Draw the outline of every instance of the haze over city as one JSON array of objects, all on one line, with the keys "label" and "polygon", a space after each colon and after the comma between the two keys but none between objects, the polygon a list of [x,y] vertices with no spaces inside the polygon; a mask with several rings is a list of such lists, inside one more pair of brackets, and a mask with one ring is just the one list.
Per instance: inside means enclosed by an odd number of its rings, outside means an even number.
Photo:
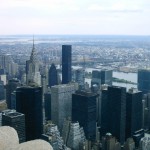
[{"label": "haze over city", "polygon": [[1,20],[0,29],[0,35],[23,34],[90,34],[113,35],[150,35],[149,25],[150,27],[150,1],[148,0],[102,0],[56,0],[1,0],[0,9],[0,16]]},{"label": "haze over city", "polygon": [[0,150],[101,150],[150,150],[150,29],[150,0],[0,0],[0,17],[1,21],[0,26]]}]

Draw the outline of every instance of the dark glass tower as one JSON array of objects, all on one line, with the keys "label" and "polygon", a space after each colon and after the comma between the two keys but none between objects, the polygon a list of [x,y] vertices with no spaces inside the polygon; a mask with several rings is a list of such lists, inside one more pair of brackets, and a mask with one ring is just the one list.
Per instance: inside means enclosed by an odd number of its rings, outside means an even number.
[{"label": "dark glass tower", "polygon": [[108,118],[105,116],[109,115],[108,110],[108,87],[104,88],[102,88],[101,95],[101,125],[100,123],[101,129],[101,133],[100,131],[101,135],[101,136],[105,136],[108,131],[106,130],[108,130],[107,125],[108,127]]},{"label": "dark glass tower", "polygon": [[126,138],[132,137],[134,133],[142,128],[142,92],[137,90],[138,89],[130,89],[128,93],[127,91],[126,104]]},{"label": "dark glass tower", "polygon": [[6,86],[6,97],[7,105],[9,109],[12,109],[12,103],[11,96],[12,92],[16,90],[16,88],[20,86],[21,85],[19,81],[20,80],[14,79],[10,80],[9,80],[7,85]]},{"label": "dark glass tower", "polygon": [[19,143],[25,142],[26,141],[25,134],[25,118],[24,114],[16,112],[10,111],[8,113],[6,112],[7,113],[2,113],[2,125],[5,126],[10,126],[12,127],[17,131],[19,139]]},{"label": "dark glass tower", "polygon": [[83,92],[79,91],[81,92],[76,92],[76,93],[72,95],[72,121],[78,121],[81,127],[83,127],[85,134],[86,138],[89,140],[95,140],[96,136],[96,100],[98,95],[93,93]]},{"label": "dark glass tower", "polygon": [[[108,91],[105,91],[104,96],[102,100],[102,114],[101,118],[104,119],[104,123],[103,120],[101,121],[102,125],[102,128],[103,134],[110,133],[118,139],[121,144],[123,144],[125,140],[125,132],[126,114],[126,88],[113,86],[109,86],[111,87],[108,87]],[[103,132],[105,131],[106,133]],[[103,107],[104,105],[104,109]]]},{"label": "dark glass tower", "polygon": [[112,85],[112,70],[101,70],[101,84],[106,84],[110,86]]},{"label": "dark glass tower", "polygon": [[5,98],[5,89],[4,82],[0,80],[0,100],[4,100]]},{"label": "dark glass tower", "polygon": [[139,69],[141,70],[138,70],[138,90],[143,92],[143,94],[146,94],[150,92],[150,70],[143,69]]},{"label": "dark glass tower", "polygon": [[98,85],[99,88],[101,85],[102,84],[106,84],[110,86],[112,85],[112,70],[102,69],[104,70],[93,70],[92,73],[92,77],[91,86],[96,85],[94,84]]},{"label": "dark glass tower", "polygon": [[52,93],[48,92],[44,94],[44,99],[45,113],[45,119],[48,120],[46,121],[51,120],[51,94]]},{"label": "dark glass tower", "polygon": [[99,88],[101,85],[101,71],[95,70],[93,70],[92,73],[91,88],[93,85],[97,85]]},{"label": "dark glass tower", "polygon": [[71,76],[72,73],[71,70],[72,54],[72,46],[70,45],[62,45],[62,84],[66,84],[70,82],[71,82],[72,77]]},{"label": "dark glass tower", "polygon": [[54,64],[52,64],[49,70],[49,87],[56,85],[58,85],[58,77],[57,70]]},{"label": "dark glass tower", "polygon": [[26,139],[27,141],[36,139],[40,138],[43,132],[43,126],[42,103],[42,88],[40,87],[32,86],[34,87],[28,86],[26,87],[22,87],[17,89],[16,92],[16,110],[21,113],[25,114],[25,118],[26,134]]}]

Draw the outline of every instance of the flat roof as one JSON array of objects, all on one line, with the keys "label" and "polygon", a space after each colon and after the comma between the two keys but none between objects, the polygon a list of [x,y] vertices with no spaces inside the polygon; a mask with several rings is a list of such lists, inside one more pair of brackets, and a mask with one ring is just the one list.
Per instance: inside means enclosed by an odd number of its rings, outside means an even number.
[{"label": "flat roof", "polygon": [[8,113],[4,114],[4,115],[12,118],[20,116],[24,116],[24,114],[17,112],[12,112]]}]

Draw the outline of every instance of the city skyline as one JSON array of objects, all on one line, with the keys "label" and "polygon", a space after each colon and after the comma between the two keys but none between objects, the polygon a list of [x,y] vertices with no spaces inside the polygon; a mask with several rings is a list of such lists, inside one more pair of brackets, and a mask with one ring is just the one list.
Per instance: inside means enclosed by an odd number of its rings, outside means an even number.
[{"label": "city skyline", "polygon": [[149,27],[150,25],[149,17],[150,7],[150,2],[147,0],[135,0],[131,1],[127,0],[108,0],[110,1],[98,0],[91,1],[89,0],[82,0],[82,2],[78,0],[32,0],[7,0],[2,2],[0,7],[1,11],[0,14],[1,20],[0,29],[1,27],[0,35],[25,34],[78,34],[89,34],[112,35],[150,35]]}]

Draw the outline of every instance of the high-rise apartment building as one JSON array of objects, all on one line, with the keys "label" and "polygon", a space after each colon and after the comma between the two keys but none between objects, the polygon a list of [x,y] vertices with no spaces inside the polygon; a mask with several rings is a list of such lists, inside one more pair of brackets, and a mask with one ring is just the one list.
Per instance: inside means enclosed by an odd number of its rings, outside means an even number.
[{"label": "high-rise apartment building", "polygon": [[58,75],[56,67],[54,64],[52,64],[49,70],[49,87],[51,87],[55,85],[58,85]]},{"label": "high-rise apartment building", "polygon": [[71,82],[72,76],[71,78],[72,74],[71,68],[72,64],[71,66],[72,62],[72,46],[70,45],[62,45],[62,84],[66,84],[70,82]]},{"label": "high-rise apartment building", "polygon": [[146,69],[141,69],[139,70],[138,71],[138,90],[143,92],[143,94],[146,94],[150,92],[150,70]]},{"label": "high-rise apartment building", "polygon": [[63,125],[64,119],[67,119],[69,116],[71,119],[72,113],[72,94],[76,92],[75,91],[79,88],[78,87],[76,83],[71,83],[73,84],[67,84],[52,86],[51,91],[51,117],[54,124],[58,125],[58,127],[60,130],[61,132]]},{"label": "high-rise apartment building", "polygon": [[142,92],[132,88],[133,89],[129,89],[128,93],[127,91],[126,100],[126,138],[132,137],[135,131],[137,131],[141,129],[142,129]]},{"label": "high-rise apartment building", "polygon": [[5,126],[10,126],[14,128],[17,132],[18,134],[20,144],[21,143],[26,141],[25,130],[25,118],[24,114],[16,112],[15,113],[12,109],[12,111],[4,111],[2,114],[2,125]]},{"label": "high-rise apartment building", "polygon": [[89,140],[95,140],[96,138],[96,103],[97,95],[96,93],[84,92],[79,91],[72,95],[72,121],[78,121],[81,127],[83,127],[85,134],[86,138]]},{"label": "high-rise apartment building", "polygon": [[26,137],[27,141],[37,139],[41,137],[43,130],[43,118],[42,97],[42,89],[43,88],[32,85],[34,86],[26,86],[18,88],[17,87],[16,94],[16,110],[21,113],[25,114],[25,118],[26,132]]},{"label": "high-rise apartment building", "polygon": [[[106,95],[101,94],[104,96],[102,100],[102,106],[103,110],[102,111],[102,116],[101,116],[104,121],[104,123],[101,119],[101,129],[103,134],[110,133],[116,137],[121,144],[123,144],[125,140],[125,132],[126,114],[126,88],[114,86],[108,86],[108,91],[104,94]],[[105,108],[103,108],[103,106],[104,104]],[[105,102],[103,102],[104,100],[105,98]]]}]

